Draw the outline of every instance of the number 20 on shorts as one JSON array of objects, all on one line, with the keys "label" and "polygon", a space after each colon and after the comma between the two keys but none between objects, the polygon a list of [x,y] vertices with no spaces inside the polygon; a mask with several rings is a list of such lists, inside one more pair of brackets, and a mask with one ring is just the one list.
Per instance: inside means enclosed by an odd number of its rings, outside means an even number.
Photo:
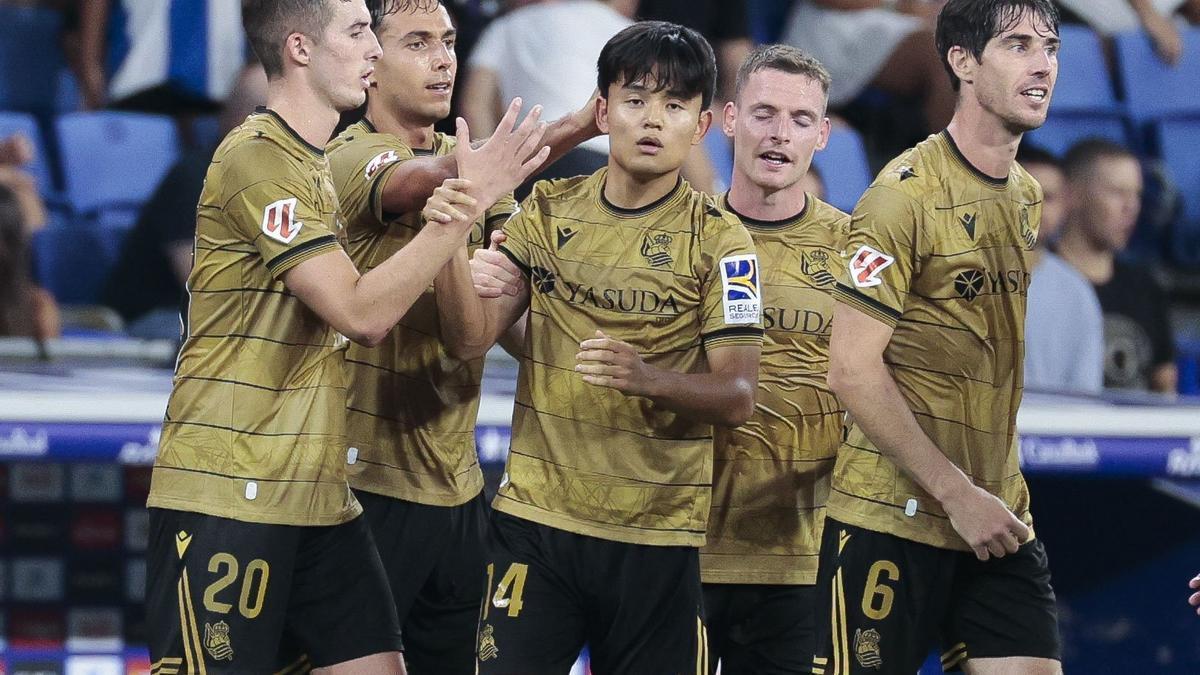
[{"label": "number 20 on shorts", "polygon": [[487,566],[488,580],[482,619],[487,620],[490,608],[505,609],[509,618],[516,618],[519,614],[523,605],[522,599],[528,572],[528,564],[512,563],[501,579],[493,595],[492,590],[494,579],[494,564],[490,563]]}]

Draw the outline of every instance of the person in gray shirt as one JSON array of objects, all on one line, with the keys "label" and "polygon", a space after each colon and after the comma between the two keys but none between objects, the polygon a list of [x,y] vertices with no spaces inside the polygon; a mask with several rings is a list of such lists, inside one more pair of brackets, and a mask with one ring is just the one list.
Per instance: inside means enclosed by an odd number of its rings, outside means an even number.
[{"label": "person in gray shirt", "polygon": [[1027,390],[1099,393],[1103,386],[1104,338],[1102,309],[1092,285],[1068,263],[1048,249],[1064,220],[1066,210],[1065,177],[1059,158],[1031,144],[1022,144],[1016,159],[1043,187],[1042,219],[1037,247],[1031,253],[1032,280],[1028,293],[1026,328],[1025,386]]}]

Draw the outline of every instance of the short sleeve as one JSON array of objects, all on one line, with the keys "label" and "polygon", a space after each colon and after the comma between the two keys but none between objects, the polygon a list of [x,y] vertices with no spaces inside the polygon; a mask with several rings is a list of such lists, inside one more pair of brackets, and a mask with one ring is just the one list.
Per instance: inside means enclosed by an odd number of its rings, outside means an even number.
[{"label": "short sleeve", "polygon": [[525,199],[517,210],[502,224],[507,240],[498,248],[517,265],[528,277],[533,263],[531,254],[536,230],[541,218],[541,210],[538,205],[538,192],[536,184],[534,193]]},{"label": "short sleeve", "polygon": [[388,138],[379,134],[364,134],[353,140],[331,147],[328,155],[332,177],[338,193],[339,208],[353,238],[355,231],[365,229],[380,229],[386,227],[381,191],[392,173],[403,162],[413,158],[414,154],[410,148],[398,142],[389,142]]},{"label": "short sleeve", "polygon": [[913,198],[889,186],[877,185],[868,189],[854,210],[845,240],[842,263],[838,268],[838,282],[834,292],[836,300],[850,305],[886,324],[894,327],[902,314],[914,276],[919,272],[919,264],[924,257],[919,250],[923,243],[918,235],[918,226],[923,218],[923,211]]},{"label": "short sleeve", "polygon": [[283,274],[303,261],[339,247],[336,235],[324,220],[312,192],[313,188],[302,185],[297,179],[275,178],[257,182],[237,191],[225,202],[224,214],[234,231],[255,246],[273,277],[280,278]]},{"label": "short sleeve", "polygon": [[518,208],[516,201],[511,192],[504,196],[488,209],[485,214],[484,225],[485,238],[490,236],[491,232],[504,227],[506,222],[517,212]]},{"label": "short sleeve", "polygon": [[696,272],[700,282],[701,304],[701,333],[705,348],[734,344],[762,344],[762,304],[761,271],[753,242],[746,228],[730,216],[709,214],[702,232]]}]

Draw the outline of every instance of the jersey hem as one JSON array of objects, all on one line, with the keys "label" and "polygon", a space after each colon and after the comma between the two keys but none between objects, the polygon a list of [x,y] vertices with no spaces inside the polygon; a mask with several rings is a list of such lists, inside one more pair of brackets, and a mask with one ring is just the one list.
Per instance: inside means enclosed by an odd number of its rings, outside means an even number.
[{"label": "jersey hem", "polygon": [[646,532],[620,526],[580,521],[565,515],[549,511],[504,497],[498,494],[493,502],[492,509],[523,519],[576,534],[629,544],[656,546],[687,546],[699,548],[704,545],[706,537],[703,533],[659,532]]}]

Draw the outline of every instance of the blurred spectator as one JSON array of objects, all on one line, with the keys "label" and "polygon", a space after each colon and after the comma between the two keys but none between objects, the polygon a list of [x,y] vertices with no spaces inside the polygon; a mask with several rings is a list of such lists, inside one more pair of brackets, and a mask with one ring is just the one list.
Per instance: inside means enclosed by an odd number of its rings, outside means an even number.
[{"label": "blurred spectator", "polygon": [[31,277],[31,253],[29,229],[24,217],[24,212],[16,193],[0,184],[0,336],[15,336],[32,337],[40,341],[60,335],[60,322],[56,303],[49,293],[35,284]]},{"label": "blurred spectator", "polygon": [[35,151],[32,142],[21,134],[15,134],[6,138],[0,138],[0,185],[11,191],[21,210],[22,220],[28,236],[45,226],[47,215],[44,203],[38,192],[34,177],[20,168],[34,160]]},{"label": "blurred spectator", "polygon": [[956,97],[934,43],[934,25],[944,0],[797,0],[783,34],[782,41],[802,48],[821,61],[831,73],[833,81],[829,99],[830,108],[839,108],[851,102],[869,85],[898,96],[920,98],[928,132],[932,133],[945,127],[953,113]]},{"label": "blurred spectator", "polygon": [[1067,181],[1068,207],[1065,225],[1057,247],[1059,254],[1094,285],[1104,314],[1105,352],[1104,378],[1106,387],[1175,392],[1177,381],[1173,339],[1169,321],[1167,296],[1147,267],[1117,258],[1125,248],[1137,221],[1143,184],[1140,162],[1129,150],[1108,140],[1088,139],[1073,146],[1063,160]]},{"label": "blurred spectator", "polygon": [[1122,32],[1142,29],[1148,34],[1160,58],[1170,64],[1175,64],[1182,54],[1183,44],[1176,17],[1185,19],[1192,24],[1200,24],[1200,0],[1058,0],[1058,4],[1066,11],[1065,19],[1078,19],[1106,37]]},{"label": "blurred spectator", "polygon": [[[605,42],[632,22],[601,0],[544,0],[540,2],[507,3],[520,6],[493,21],[483,32],[470,58],[463,93],[463,111],[474,137],[491,136],[509,101],[518,96],[523,99],[526,111],[536,104],[543,105],[542,120],[554,120],[576,110],[590,97],[596,86],[596,62]],[[608,142],[606,137],[598,137],[582,144],[539,175],[538,179],[590,174],[607,163]]]},{"label": "blurred spectator", "polygon": [[[142,208],[136,223],[127,236],[101,296],[101,302],[117,311],[125,321],[128,334],[137,338],[177,340],[180,336],[180,306],[184,299],[184,285],[191,270],[197,206],[214,147],[185,152],[168,173]],[[266,100],[266,78],[261,66],[256,64],[245,68],[227,102],[221,117],[221,137],[243,121],[245,117]]]},{"label": "blurred spectator", "polygon": [[1070,265],[1049,250],[1061,227],[1066,213],[1065,177],[1060,160],[1048,152],[1024,142],[1018,151],[1017,160],[1041,184],[1043,191],[1042,217],[1037,245],[1031,254],[1032,281],[1029,288],[1025,340],[1025,386],[1029,389],[1099,393],[1103,386],[1104,342],[1104,324],[1100,303],[1090,282]]},{"label": "blurred spectator", "polygon": [[718,88],[712,104],[713,114],[723,116],[724,104],[732,99],[737,71],[754,46],[750,36],[748,10],[746,0],[620,0],[628,5],[635,5],[634,15],[637,20],[662,20],[690,27],[703,35],[712,44],[718,64]]},{"label": "blurred spectator", "polygon": [[216,110],[229,92],[245,62],[245,41],[241,23],[241,0],[79,0],[80,48],[76,66],[85,107],[89,109],[108,107],[173,115]]}]

